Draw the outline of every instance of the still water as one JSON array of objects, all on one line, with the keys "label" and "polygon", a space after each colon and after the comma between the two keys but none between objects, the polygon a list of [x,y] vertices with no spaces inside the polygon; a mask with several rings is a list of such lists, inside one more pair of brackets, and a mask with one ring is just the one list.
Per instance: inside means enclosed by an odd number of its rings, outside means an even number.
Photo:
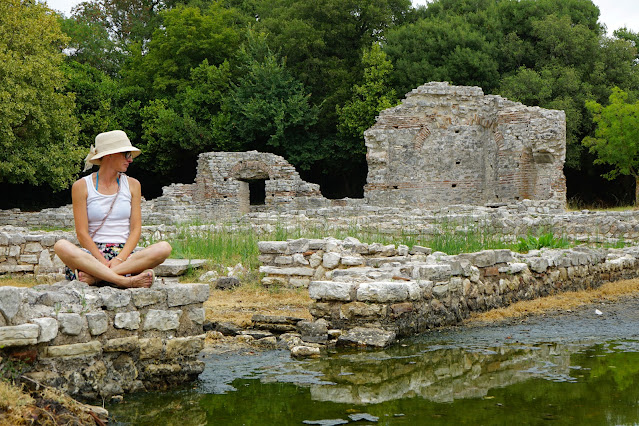
[{"label": "still water", "polygon": [[188,388],[165,393],[147,393],[127,396],[123,403],[107,406],[115,424],[148,425],[335,425],[339,424],[422,425],[457,424],[604,425],[639,424],[639,338],[634,320],[620,330],[601,322],[572,329],[561,321],[550,325],[547,320],[542,326],[533,324],[510,327],[452,330],[403,341],[386,350],[334,351],[319,359],[293,360],[286,351],[273,351],[251,354],[218,354],[205,357],[207,367],[199,381]]}]

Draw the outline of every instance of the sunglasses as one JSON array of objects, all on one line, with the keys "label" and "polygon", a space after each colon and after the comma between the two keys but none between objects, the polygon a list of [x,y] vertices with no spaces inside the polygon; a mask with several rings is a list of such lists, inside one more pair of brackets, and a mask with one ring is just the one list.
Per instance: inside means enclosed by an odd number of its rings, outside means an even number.
[{"label": "sunglasses", "polygon": [[132,158],[132,152],[128,151],[130,152],[123,152],[123,154],[126,160],[132,160],[133,156]]}]

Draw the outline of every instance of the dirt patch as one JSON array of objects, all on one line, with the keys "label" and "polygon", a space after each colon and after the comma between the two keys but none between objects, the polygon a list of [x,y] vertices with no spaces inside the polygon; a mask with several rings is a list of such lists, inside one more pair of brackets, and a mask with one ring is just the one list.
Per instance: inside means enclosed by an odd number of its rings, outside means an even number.
[{"label": "dirt patch", "polygon": [[516,319],[533,315],[542,315],[548,313],[569,313],[578,308],[599,303],[610,303],[618,301],[623,298],[634,298],[639,297],[639,279],[633,279],[607,283],[596,289],[561,293],[533,300],[517,302],[507,307],[495,309],[485,312],[473,314],[463,323],[467,325],[486,323],[493,323],[504,320]]},{"label": "dirt patch", "polygon": [[246,284],[232,290],[211,290],[209,300],[203,304],[206,311],[206,320],[213,322],[230,322],[242,327],[250,326],[253,315],[257,314],[268,315],[289,316],[312,320],[309,310],[312,301],[309,296],[307,289],[290,289],[284,288],[270,289],[250,284]]}]

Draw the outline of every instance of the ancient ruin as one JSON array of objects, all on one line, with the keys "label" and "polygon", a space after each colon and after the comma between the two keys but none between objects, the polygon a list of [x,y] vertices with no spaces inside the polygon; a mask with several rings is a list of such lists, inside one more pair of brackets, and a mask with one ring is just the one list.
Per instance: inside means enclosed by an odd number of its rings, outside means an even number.
[{"label": "ancient ruin", "polygon": [[196,218],[200,220],[214,220],[238,217],[249,212],[282,208],[287,209],[299,209],[311,206],[318,207],[327,205],[328,200],[323,197],[318,185],[303,181],[294,167],[283,158],[273,154],[251,151],[247,152],[214,152],[204,153],[199,156],[195,184],[175,184],[164,188],[163,195],[154,201],[155,222],[166,222],[183,221],[187,218]]},{"label": "ancient ruin", "polygon": [[399,106],[382,111],[375,125],[365,132],[367,152],[368,176],[364,195],[369,204],[384,206],[402,205],[428,209],[453,204],[481,205],[513,202],[524,199],[566,201],[566,186],[563,171],[566,147],[565,112],[531,107],[492,95],[485,95],[479,87],[450,86],[446,83],[432,82],[413,89]]}]

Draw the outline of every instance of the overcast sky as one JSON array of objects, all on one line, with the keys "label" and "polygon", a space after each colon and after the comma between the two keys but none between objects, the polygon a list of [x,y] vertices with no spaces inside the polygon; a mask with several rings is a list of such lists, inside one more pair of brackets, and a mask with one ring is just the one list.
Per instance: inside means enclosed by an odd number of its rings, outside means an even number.
[{"label": "overcast sky", "polygon": [[[625,26],[635,32],[639,32],[639,0],[594,0],[594,2],[599,8],[601,13],[600,17],[600,21],[606,25],[609,33],[616,29]],[[71,8],[83,0],[39,0],[46,1],[50,8],[60,11],[69,16]],[[428,0],[412,0],[414,5],[426,4]]]}]

